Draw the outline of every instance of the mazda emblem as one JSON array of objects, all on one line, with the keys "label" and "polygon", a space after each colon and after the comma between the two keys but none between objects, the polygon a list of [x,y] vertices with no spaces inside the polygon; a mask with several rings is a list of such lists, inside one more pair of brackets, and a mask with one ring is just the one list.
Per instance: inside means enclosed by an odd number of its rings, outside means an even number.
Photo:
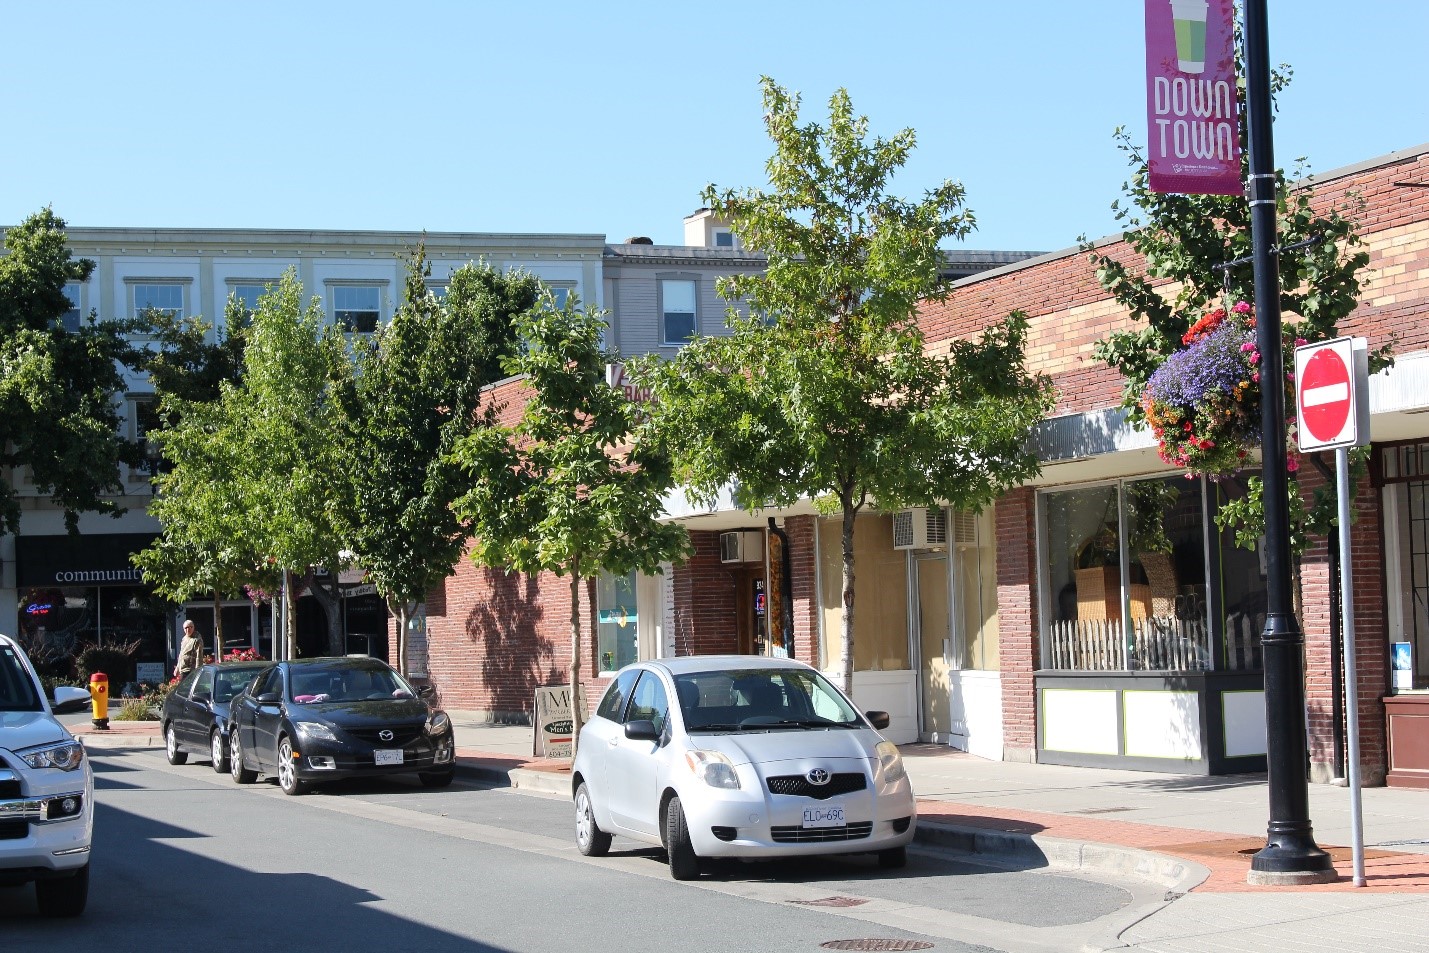
[{"label": "mazda emblem", "polygon": [[379,739],[385,742],[389,742],[393,740],[394,736],[393,732],[388,729],[384,729],[379,732]]},{"label": "mazda emblem", "polygon": [[827,770],[820,768],[810,770],[805,777],[811,785],[820,786],[828,784],[830,780],[830,774]]}]

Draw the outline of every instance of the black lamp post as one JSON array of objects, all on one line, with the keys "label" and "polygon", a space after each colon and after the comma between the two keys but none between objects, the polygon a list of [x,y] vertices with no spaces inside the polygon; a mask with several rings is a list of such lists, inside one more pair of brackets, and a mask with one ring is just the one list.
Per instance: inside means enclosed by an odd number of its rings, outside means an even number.
[{"label": "black lamp post", "polygon": [[1244,28],[1250,180],[1249,184],[1258,347],[1262,357],[1263,492],[1267,563],[1267,615],[1262,638],[1267,729],[1267,761],[1270,814],[1266,846],[1253,856],[1248,883],[1266,885],[1291,885],[1326,882],[1337,879],[1329,855],[1316,845],[1309,818],[1304,677],[1304,635],[1292,611],[1284,388],[1278,266],[1276,256],[1276,181],[1272,142],[1272,118],[1268,57],[1266,0],[1245,0]]},{"label": "black lamp post", "polygon": [[156,495],[157,491],[153,481],[159,471],[162,458],[162,453],[157,443],[152,440],[144,440],[144,465],[150,481],[151,495]]}]

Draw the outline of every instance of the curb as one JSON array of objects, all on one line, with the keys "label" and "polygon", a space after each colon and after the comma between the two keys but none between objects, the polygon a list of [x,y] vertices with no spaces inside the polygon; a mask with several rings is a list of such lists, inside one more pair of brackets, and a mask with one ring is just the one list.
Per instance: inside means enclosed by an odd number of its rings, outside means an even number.
[{"label": "curb", "polygon": [[[1184,859],[1120,845],[1068,839],[1039,834],[1027,834],[960,825],[920,818],[915,833],[916,844],[977,856],[981,861],[1000,866],[1034,867],[1049,866],[1062,870],[1085,871],[1137,880],[1165,888],[1169,896],[1185,894],[1211,876],[1209,868]],[[570,797],[569,774],[487,764],[458,756],[457,775],[473,781],[504,786],[527,793]]]}]

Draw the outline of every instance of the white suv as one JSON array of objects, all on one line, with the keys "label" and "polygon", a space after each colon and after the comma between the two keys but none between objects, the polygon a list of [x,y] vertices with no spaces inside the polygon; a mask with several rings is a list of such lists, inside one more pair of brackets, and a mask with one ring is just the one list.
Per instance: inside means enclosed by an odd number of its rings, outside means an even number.
[{"label": "white suv", "polygon": [[93,822],[93,779],[89,761],[81,744],[54,718],[43,686],[22,649],[11,638],[0,634],[0,888],[34,881],[39,910],[44,916],[69,917],[81,915],[87,902],[90,848]]}]

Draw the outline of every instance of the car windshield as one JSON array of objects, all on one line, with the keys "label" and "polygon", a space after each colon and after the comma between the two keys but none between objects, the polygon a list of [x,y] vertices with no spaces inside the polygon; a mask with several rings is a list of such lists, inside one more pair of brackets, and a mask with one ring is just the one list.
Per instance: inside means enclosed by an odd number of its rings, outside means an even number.
[{"label": "car windshield", "polygon": [[43,710],[42,700],[36,691],[34,683],[25,665],[14,648],[9,645],[0,645],[0,711],[11,711],[30,712]]},{"label": "car windshield", "polygon": [[686,731],[793,730],[856,728],[863,724],[856,711],[830,683],[816,672],[797,669],[731,669],[681,674],[674,678]]},{"label": "car windshield", "polygon": [[213,691],[213,702],[229,702],[240,693],[254,678],[263,669],[248,667],[237,669],[225,669],[221,667],[216,670]]},{"label": "car windshield", "polygon": [[415,691],[395,671],[384,666],[368,666],[364,665],[293,669],[291,680],[291,700],[301,704],[320,704],[330,702],[347,702],[415,697]]}]

